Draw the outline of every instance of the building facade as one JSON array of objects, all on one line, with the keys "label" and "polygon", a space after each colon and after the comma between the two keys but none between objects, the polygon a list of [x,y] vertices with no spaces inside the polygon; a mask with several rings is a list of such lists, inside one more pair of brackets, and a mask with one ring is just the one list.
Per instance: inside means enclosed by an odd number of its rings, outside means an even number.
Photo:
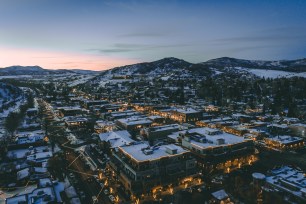
[{"label": "building facade", "polygon": [[119,179],[125,189],[127,194],[134,195],[147,194],[152,193],[152,190],[157,186],[174,185],[178,185],[181,179],[183,179],[196,173],[196,160],[191,156],[190,152],[177,145],[164,145],[151,147],[143,143],[134,145],[119,147],[118,151],[114,152],[110,162],[110,167],[116,172]]}]

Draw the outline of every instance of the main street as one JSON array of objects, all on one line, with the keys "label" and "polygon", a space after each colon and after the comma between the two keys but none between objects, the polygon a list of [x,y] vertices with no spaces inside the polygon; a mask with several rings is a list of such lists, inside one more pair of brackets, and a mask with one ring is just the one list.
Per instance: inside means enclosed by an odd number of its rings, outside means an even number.
[{"label": "main street", "polygon": [[[105,190],[104,186],[96,179],[98,177],[98,173],[91,170],[86,167],[85,162],[81,160],[81,155],[75,151],[75,148],[68,146],[70,141],[66,139],[67,131],[61,126],[57,124],[61,122],[53,111],[48,104],[44,101],[40,101],[40,105],[43,111],[43,117],[45,128],[48,132],[50,140],[59,146],[64,153],[66,162],[66,170],[65,175],[69,175],[72,173],[76,178],[75,183],[71,183],[77,190],[80,197],[81,191],[85,192],[85,197],[86,198],[82,199],[82,203],[93,203],[93,198],[97,198],[95,203],[108,204],[112,203],[108,197],[108,195],[105,195],[103,191]],[[107,178],[112,189],[115,189],[114,182],[110,179]],[[91,153],[90,156],[94,156]]]}]

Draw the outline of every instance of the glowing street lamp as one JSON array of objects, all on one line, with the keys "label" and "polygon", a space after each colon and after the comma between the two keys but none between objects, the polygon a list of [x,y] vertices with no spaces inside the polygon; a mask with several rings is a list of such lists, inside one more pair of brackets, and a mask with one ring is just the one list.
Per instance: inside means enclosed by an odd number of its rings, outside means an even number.
[{"label": "glowing street lamp", "polygon": [[98,175],[99,179],[102,180],[103,176],[102,172],[101,171]]},{"label": "glowing street lamp", "polygon": [[170,194],[173,195],[174,191],[173,187],[170,187],[169,190]]}]

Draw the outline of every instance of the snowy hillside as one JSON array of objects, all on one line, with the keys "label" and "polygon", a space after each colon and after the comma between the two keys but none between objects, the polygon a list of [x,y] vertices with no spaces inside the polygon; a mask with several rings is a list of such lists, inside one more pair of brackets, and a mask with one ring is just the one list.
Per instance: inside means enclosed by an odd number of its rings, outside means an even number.
[{"label": "snowy hillside", "polygon": [[269,61],[255,60],[248,60],[225,57],[221,57],[223,58],[220,58],[209,60],[205,62],[201,63],[202,64],[207,66],[221,69],[227,67],[239,67],[255,69],[260,69],[279,70],[293,72],[306,72],[306,59],[290,60]]},{"label": "snowy hillside", "polygon": [[195,64],[187,62],[183,60],[171,57],[172,58],[166,58],[152,62],[148,62],[118,67],[102,72],[101,74],[89,81],[89,83],[95,84],[116,83],[116,82],[129,81],[136,78],[140,76],[144,76],[148,79],[159,78],[162,80],[168,79],[191,78],[195,78],[199,77],[201,78],[209,76],[216,72],[200,64]]},{"label": "snowy hillside", "polygon": [[256,69],[238,68],[236,67],[235,69],[246,72],[248,72],[260,77],[271,78],[280,78],[284,77],[288,78],[293,77],[302,77],[306,78],[306,72],[299,73],[293,72],[284,71],[272,70]]}]

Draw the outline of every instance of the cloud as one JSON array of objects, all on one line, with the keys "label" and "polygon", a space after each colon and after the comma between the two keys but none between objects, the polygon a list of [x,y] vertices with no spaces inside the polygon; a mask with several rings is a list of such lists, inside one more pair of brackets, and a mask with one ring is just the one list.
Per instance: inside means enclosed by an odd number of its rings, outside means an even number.
[{"label": "cloud", "polygon": [[278,28],[273,28],[260,31],[257,32],[259,33],[253,33],[249,35],[243,36],[238,36],[225,38],[221,38],[213,40],[213,43],[219,44],[220,43],[247,43],[245,42],[252,43],[256,43],[261,42],[266,43],[277,42],[281,43],[301,41],[306,40],[306,30],[294,27],[280,27]]},{"label": "cloud", "polygon": [[182,47],[193,46],[192,44],[188,44],[162,45],[158,45],[140,44],[129,44],[121,43],[123,44],[118,43],[113,45],[109,48],[94,48],[86,49],[85,51],[95,52],[102,53],[120,53],[133,52],[142,51],[153,50],[169,48]]},{"label": "cloud", "polygon": [[124,37],[122,38],[131,37],[146,37],[150,38],[155,37],[162,37],[169,36],[169,34],[168,33],[148,32],[137,32],[133,33],[129,33],[127,34],[118,35],[118,37]]},{"label": "cloud", "polygon": [[115,0],[117,1],[111,0],[104,0],[103,3],[107,6],[114,8],[125,10],[131,12],[139,13],[139,11],[148,9],[152,9],[155,7],[160,5],[159,2],[157,2],[150,0],[129,0],[131,1],[123,0]]}]

